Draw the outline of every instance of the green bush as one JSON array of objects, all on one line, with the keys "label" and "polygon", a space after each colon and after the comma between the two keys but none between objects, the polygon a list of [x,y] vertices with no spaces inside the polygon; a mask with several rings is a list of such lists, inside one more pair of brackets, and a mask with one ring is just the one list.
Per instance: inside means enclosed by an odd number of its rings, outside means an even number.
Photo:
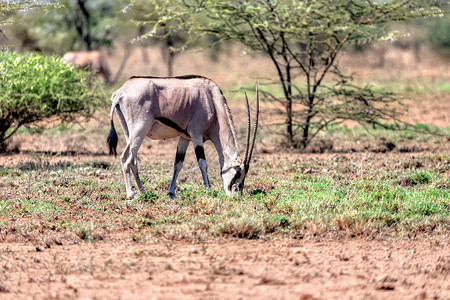
[{"label": "green bush", "polygon": [[96,109],[105,104],[106,96],[102,85],[95,79],[91,73],[66,65],[60,57],[54,56],[45,56],[34,53],[20,54],[13,52],[0,52],[0,152],[5,150],[7,141],[21,126],[35,125],[39,122],[49,118],[56,118],[64,122],[70,122],[82,117],[90,118]]}]

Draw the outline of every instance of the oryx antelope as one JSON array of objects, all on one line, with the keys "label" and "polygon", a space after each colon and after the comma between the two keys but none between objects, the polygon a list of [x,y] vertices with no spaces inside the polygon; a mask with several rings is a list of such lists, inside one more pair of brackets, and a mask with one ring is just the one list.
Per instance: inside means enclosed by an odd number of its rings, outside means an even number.
[{"label": "oryx antelope", "polygon": [[103,76],[106,84],[111,84],[111,74],[107,64],[100,51],[75,51],[64,54],[63,59],[68,63],[70,63],[80,68],[85,68]]},{"label": "oryx antelope", "polygon": [[247,134],[247,145],[243,162],[239,155],[238,146],[232,117],[225,98],[220,89],[212,80],[201,76],[190,75],[175,77],[149,77],[135,76],[126,81],[112,96],[111,116],[111,128],[107,141],[111,154],[116,154],[118,138],[113,121],[113,114],[115,110],[121,124],[127,141],[126,146],[121,156],[121,160],[126,186],[127,198],[134,198],[131,176],[132,172],[141,193],[145,191],[139,177],[137,163],[137,153],[140,146],[146,136],[152,139],[163,139],[179,137],[175,159],[173,176],[168,191],[168,195],[175,199],[175,188],[177,177],[182,167],[188,145],[192,141],[205,186],[210,187],[207,171],[207,165],[203,145],[205,141],[211,140],[218,153],[224,190],[227,194],[242,191],[246,175],[248,171],[254,146],[258,123],[259,105],[259,98],[257,90],[257,101],[256,118],[252,140],[250,144],[250,113],[247,95],[245,95],[248,119]]}]

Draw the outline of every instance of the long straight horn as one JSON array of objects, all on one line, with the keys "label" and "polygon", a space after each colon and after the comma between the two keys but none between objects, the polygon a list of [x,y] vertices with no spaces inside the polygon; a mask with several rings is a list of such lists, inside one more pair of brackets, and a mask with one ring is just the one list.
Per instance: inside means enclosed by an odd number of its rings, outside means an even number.
[{"label": "long straight horn", "polygon": [[246,162],[246,172],[248,171],[250,164],[251,159],[253,152],[256,139],[257,129],[258,129],[259,115],[259,100],[258,83],[256,83],[256,95],[257,99],[256,108],[256,118],[254,127],[252,143],[250,149],[249,156],[248,154],[248,159]]},{"label": "long straight horn", "polygon": [[251,117],[250,112],[249,103],[246,92],[244,92],[245,94],[246,105],[247,115],[247,140],[245,153],[244,164],[244,165],[247,170],[247,163],[249,154],[250,142],[251,121]]}]

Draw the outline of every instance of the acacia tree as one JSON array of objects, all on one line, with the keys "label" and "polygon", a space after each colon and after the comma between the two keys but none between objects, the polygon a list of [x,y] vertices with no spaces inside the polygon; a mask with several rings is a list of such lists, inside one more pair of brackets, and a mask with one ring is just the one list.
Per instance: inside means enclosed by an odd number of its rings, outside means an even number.
[{"label": "acacia tree", "polygon": [[166,31],[175,30],[182,30],[189,34],[192,41],[207,34],[216,36],[221,41],[229,40],[238,41],[253,51],[264,55],[272,61],[278,75],[277,83],[281,86],[283,97],[277,97],[274,93],[264,92],[266,99],[282,103],[284,110],[286,133],[289,143],[294,146],[304,148],[318,132],[331,124],[351,119],[361,123],[372,123],[379,124],[386,120],[396,120],[395,111],[388,105],[398,100],[393,94],[374,90],[371,86],[359,87],[352,83],[351,77],[345,76],[338,68],[336,58],[346,44],[392,38],[396,37],[385,30],[385,25],[391,22],[441,14],[441,9],[431,6],[431,1],[394,0],[388,1],[358,0],[243,0],[239,1],[197,0],[145,0],[155,6],[156,21],[150,21],[152,28],[149,35],[156,33],[163,27]]},{"label": "acacia tree", "polygon": [[[175,58],[184,48],[184,44],[188,42],[186,39],[184,34],[180,34],[176,27],[177,23],[173,23],[169,20],[165,20],[164,18],[158,10],[158,5],[161,4],[157,1],[139,0],[132,0],[124,11],[125,11],[124,17],[133,19],[133,21],[139,28],[139,36],[138,40],[142,41],[149,38],[161,41],[163,59],[165,60],[167,67],[167,72],[168,76],[173,76],[173,70]],[[147,32],[145,25],[158,23],[158,28],[153,28],[153,31]],[[172,5],[176,5],[175,1]]]},{"label": "acacia tree", "polygon": [[12,24],[11,17],[15,15],[19,12],[31,9],[43,5],[42,1],[24,0],[18,0],[14,1],[0,1],[0,34],[4,34],[2,28],[6,25]]},{"label": "acacia tree", "polygon": [[[34,10],[15,16],[16,24],[8,29],[20,40],[21,40],[25,50],[38,49],[46,53],[57,53],[62,54],[68,51],[75,50],[97,50],[102,48],[111,46],[115,37],[115,29],[120,26],[115,21],[120,11],[125,5],[122,1],[98,0],[47,0],[47,10]],[[24,43],[24,39],[27,40],[31,39],[31,43]]]}]

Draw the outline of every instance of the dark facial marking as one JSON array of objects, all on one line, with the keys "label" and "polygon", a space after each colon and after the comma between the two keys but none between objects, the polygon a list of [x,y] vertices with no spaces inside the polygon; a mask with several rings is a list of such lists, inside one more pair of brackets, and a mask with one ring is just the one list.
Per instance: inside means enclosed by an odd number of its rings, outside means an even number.
[{"label": "dark facial marking", "polygon": [[241,176],[241,171],[240,169],[236,172],[235,176],[232,179],[229,186],[229,190],[231,190],[232,187],[235,183]]},{"label": "dark facial marking", "polygon": [[205,155],[204,149],[203,146],[198,146],[195,148],[195,152],[197,159],[198,162],[201,158],[202,159],[206,160]]},{"label": "dark facial marking", "polygon": [[185,134],[186,136],[190,137],[190,136],[186,130],[179,127],[176,123],[169,119],[165,117],[156,117],[155,119],[159,121],[165,125],[174,129],[181,133]]}]

